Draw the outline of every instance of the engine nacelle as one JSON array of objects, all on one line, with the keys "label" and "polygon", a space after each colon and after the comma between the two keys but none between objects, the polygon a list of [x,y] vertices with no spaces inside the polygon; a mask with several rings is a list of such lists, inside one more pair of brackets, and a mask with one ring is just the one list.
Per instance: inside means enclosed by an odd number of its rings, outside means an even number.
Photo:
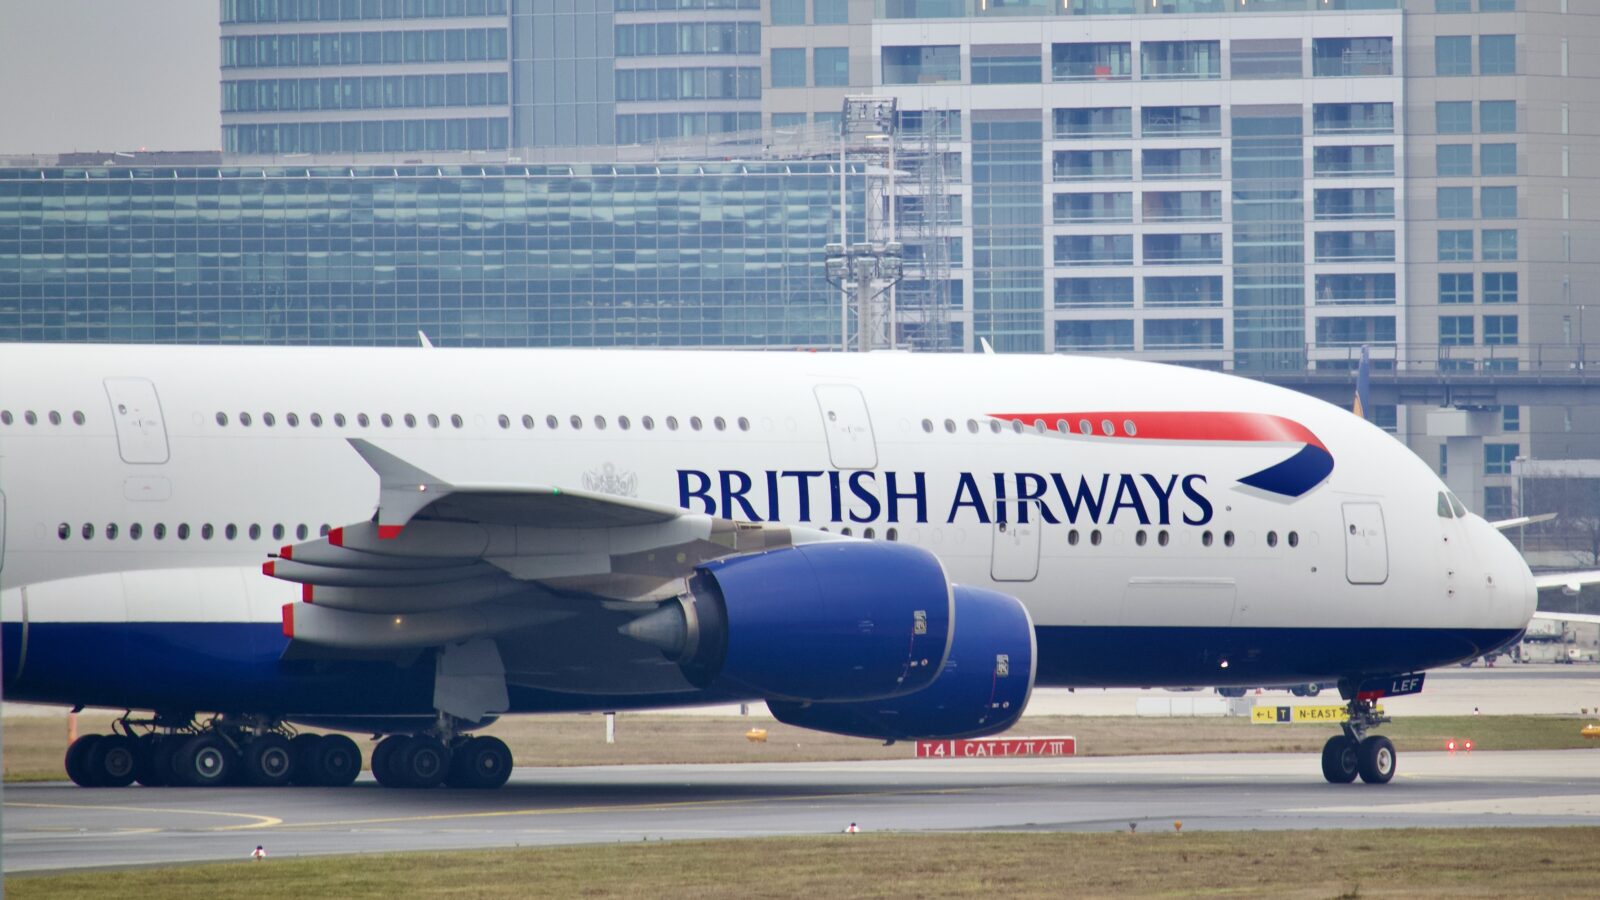
[{"label": "engine nacelle", "polygon": [[623,627],[622,632],[661,649],[696,686],[764,697],[806,701],[866,700],[910,694],[926,687],[938,677],[949,652],[954,603],[950,584],[937,558],[926,551],[901,544],[845,541],[803,545],[717,561],[698,568],[688,593]]},{"label": "engine nacelle", "polygon": [[778,720],[796,726],[846,735],[884,740],[945,739],[977,737],[1000,732],[1014,724],[1025,708],[1033,686],[1036,667],[1036,643],[1032,620],[1021,601],[1000,593],[958,585],[954,589],[956,611],[954,639],[947,663],[932,685],[911,695],[873,701],[838,703],[799,703],[768,700],[769,709]]}]

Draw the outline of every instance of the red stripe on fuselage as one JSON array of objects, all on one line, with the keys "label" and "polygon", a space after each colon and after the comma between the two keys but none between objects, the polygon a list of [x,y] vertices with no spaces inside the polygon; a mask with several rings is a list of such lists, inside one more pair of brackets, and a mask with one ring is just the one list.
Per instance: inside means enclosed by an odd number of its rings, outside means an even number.
[{"label": "red stripe on fuselage", "polygon": [[[1046,429],[1055,430],[1059,421],[1066,420],[1069,434],[1085,437],[1112,437],[1148,440],[1177,440],[1231,442],[1298,442],[1326,449],[1316,435],[1303,425],[1288,418],[1264,413],[1219,412],[1081,411],[1076,412],[1001,413],[990,414],[995,418],[1007,421],[1018,421],[1031,426],[1042,422]],[[1091,433],[1080,434],[1080,421],[1090,422]],[[1112,422],[1112,434],[1105,434],[1101,424],[1106,421]],[[1125,422],[1134,423],[1133,434],[1128,434]]]}]

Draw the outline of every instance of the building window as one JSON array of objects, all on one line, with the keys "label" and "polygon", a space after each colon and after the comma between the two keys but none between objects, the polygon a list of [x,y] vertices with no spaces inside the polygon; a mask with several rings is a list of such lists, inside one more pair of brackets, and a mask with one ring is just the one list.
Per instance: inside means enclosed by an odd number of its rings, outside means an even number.
[{"label": "building window", "polygon": [[1479,36],[1479,74],[1484,75],[1495,75],[1516,74],[1515,35],[1493,35],[1485,34]]},{"label": "building window", "polygon": [[896,46],[884,47],[882,56],[883,82],[887,85],[943,83],[952,83],[961,81],[960,50],[959,45],[933,45],[929,46]]},{"label": "building window", "polygon": [[1507,444],[1486,442],[1484,446],[1485,460],[1484,474],[1491,475],[1506,475],[1511,474],[1511,463],[1516,458],[1518,450],[1518,444],[1512,443]]},{"label": "building window", "polygon": [[791,129],[803,127],[808,119],[806,113],[771,113],[771,126],[775,129]]},{"label": "building window", "polygon": [[1435,40],[1436,76],[1464,76],[1472,74],[1472,40],[1470,36],[1437,36]]},{"label": "building window", "polygon": [[848,14],[849,0],[813,0],[813,23],[818,25],[833,24],[848,24],[849,19]]},{"label": "building window", "polygon": [[1086,278],[1055,278],[1054,287],[1054,305],[1058,308],[1132,308],[1134,298],[1133,279],[1113,277]]},{"label": "building window", "polygon": [[1484,300],[1485,304],[1517,303],[1519,292],[1519,277],[1517,272],[1487,272],[1483,274],[1484,294]]},{"label": "building window", "polygon": [[1442,219],[1469,219],[1473,217],[1473,204],[1472,187],[1442,187],[1437,189],[1437,218]]},{"label": "building window", "polygon": [[1054,135],[1057,139],[1126,138],[1132,137],[1131,107],[1095,107],[1091,108],[1058,108],[1053,111]]},{"label": "building window", "polygon": [[1160,79],[1220,79],[1220,41],[1143,41],[1140,45],[1141,78],[1145,80]]},{"label": "building window", "polygon": [[1443,134],[1472,133],[1472,123],[1472,105],[1470,101],[1440,101],[1435,103],[1436,111],[1436,133]]},{"label": "building window", "polygon": [[1124,80],[1132,77],[1132,52],[1130,43],[1060,43],[1052,45],[1052,81]]},{"label": "building window", "polygon": [[848,48],[842,47],[835,48],[819,47],[813,51],[813,76],[815,86],[848,86],[850,81]]},{"label": "building window", "polygon": [[1353,273],[1349,274],[1320,274],[1315,276],[1314,289],[1318,304],[1393,304],[1396,299],[1396,277],[1394,273]]},{"label": "building window", "polygon": [[1222,195],[1220,191],[1191,191],[1169,192],[1145,191],[1142,195],[1142,217],[1145,222],[1194,221],[1221,221],[1223,213]]},{"label": "building window", "polygon": [[1475,276],[1471,273],[1441,273],[1438,277],[1438,303],[1443,304],[1469,304],[1474,302],[1475,296],[1474,284]]},{"label": "building window", "polygon": [[1379,261],[1392,262],[1395,256],[1395,236],[1393,231],[1327,231],[1317,233],[1314,238],[1315,258],[1317,262]]},{"label": "building window", "polygon": [[[1508,100],[1499,101],[1481,101],[1479,105],[1480,124],[1482,133],[1513,133],[1517,130],[1516,121],[1516,101]],[[1470,132],[1470,120],[1468,129]]]},{"label": "building window", "polygon": [[1484,331],[1484,342],[1485,346],[1496,345],[1500,346],[1509,345],[1514,345],[1518,343],[1518,318],[1513,315],[1485,315],[1483,319]]},{"label": "building window", "polygon": [[1344,177],[1394,174],[1394,147],[1386,145],[1369,146],[1342,146],[1314,147],[1313,152],[1313,172],[1316,177]]},{"label": "building window", "polygon": [[1473,175],[1472,156],[1472,144],[1442,144],[1435,147],[1436,173],[1438,177],[1464,177]]},{"label": "building window", "polygon": [[1473,231],[1469,230],[1439,230],[1438,235],[1438,258],[1442,261],[1471,261],[1474,257]]},{"label": "building window", "polygon": [[805,50],[801,48],[775,48],[770,51],[771,67],[771,86],[775,88],[790,87],[804,87],[806,83],[806,69]]},{"label": "building window", "polygon": [[1221,177],[1221,148],[1177,148],[1173,149],[1145,149],[1142,156],[1142,175],[1147,179],[1194,178],[1212,179]]},{"label": "building window", "polygon": [[1482,215],[1484,219],[1507,218],[1517,217],[1517,189],[1514,185],[1502,187],[1482,187],[1480,196]]},{"label": "building window", "polygon": [[806,0],[771,0],[771,24],[775,26],[805,25]]},{"label": "building window", "polygon": [[1515,11],[1516,7],[1516,0],[1480,0],[1479,12],[1508,12]]},{"label": "building window", "polygon": [[1472,12],[1471,6],[1472,0],[1435,0],[1435,12],[1442,13]]},{"label": "building window", "polygon": [[1152,276],[1144,278],[1144,306],[1148,308],[1158,307],[1167,308],[1184,307],[1205,308],[1222,306],[1224,289],[1222,275],[1207,276]]},{"label": "building window", "polygon": [[1313,125],[1315,134],[1393,133],[1394,126],[1393,103],[1329,103],[1313,105]]},{"label": "building window", "polygon": [[1106,222],[1131,223],[1133,219],[1132,210],[1132,194],[1127,192],[1115,193],[1094,193],[1058,194],[1053,197],[1053,221],[1058,224]]},{"label": "building window", "polygon": [[1147,265],[1177,265],[1222,264],[1222,235],[1217,233],[1191,233],[1187,234],[1147,234],[1143,236],[1143,262]]},{"label": "building window", "polygon": [[1314,217],[1319,220],[1338,219],[1394,219],[1394,190],[1390,188],[1348,188],[1344,189],[1319,189],[1314,191]]},{"label": "building window", "polygon": [[1110,235],[1090,234],[1086,235],[1059,235],[1054,238],[1054,260],[1056,265],[1102,266],[1133,265],[1133,235]]},{"label": "building window", "polygon": [[1518,237],[1516,229],[1485,229],[1482,233],[1484,260],[1514,260],[1518,258]]},{"label": "building window", "polygon": [[1236,80],[1259,79],[1297,79],[1303,76],[1302,43],[1300,37],[1286,39],[1234,40],[1230,42],[1231,78]]},{"label": "building window", "polygon": [[1512,517],[1511,488],[1508,486],[1485,486],[1484,491],[1484,517],[1490,520],[1504,519]]},{"label": "building window", "polygon": [[1167,106],[1163,107],[1144,107],[1141,111],[1143,137],[1187,135],[1221,135],[1220,106]]},{"label": "building window", "polygon": [[1223,320],[1216,318],[1199,319],[1147,319],[1144,323],[1144,340],[1146,349],[1219,350],[1223,348]]},{"label": "building window", "polygon": [[1055,323],[1055,347],[1059,350],[1132,350],[1134,345],[1133,338],[1133,321],[1126,319],[1110,320],[1085,320],[1059,321]]},{"label": "building window", "polygon": [[972,84],[1039,84],[1042,80],[1042,61],[1037,45],[971,45]]},{"label": "building window", "polygon": [[1516,144],[1481,144],[1480,149],[1480,169],[1483,176],[1511,176],[1517,174]]},{"label": "building window", "polygon": [[1464,316],[1442,316],[1438,317],[1439,337],[1439,345],[1444,346],[1469,346],[1475,344],[1474,318],[1468,314]]},{"label": "building window", "polygon": [[1396,340],[1396,319],[1392,316],[1349,316],[1345,317],[1319,317],[1316,322],[1316,340],[1318,345],[1324,347],[1347,346],[1357,346],[1365,344],[1394,344]]},{"label": "building window", "polygon": [[1448,475],[1448,444],[1441,443],[1439,446],[1439,457],[1438,471],[1440,476],[1444,477]]},{"label": "building window", "polygon": [[1367,38],[1326,38],[1313,40],[1313,76],[1318,77],[1385,76],[1393,75],[1393,58],[1392,37],[1371,37]]},{"label": "building window", "polygon": [[1054,151],[1052,163],[1053,177],[1055,181],[1086,180],[1126,180],[1132,177],[1132,150],[1082,150],[1078,151]]}]

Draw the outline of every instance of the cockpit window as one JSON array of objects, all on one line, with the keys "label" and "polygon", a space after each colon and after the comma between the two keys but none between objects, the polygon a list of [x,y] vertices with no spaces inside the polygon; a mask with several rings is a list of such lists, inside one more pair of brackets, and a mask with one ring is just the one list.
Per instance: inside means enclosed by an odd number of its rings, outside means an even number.
[{"label": "cockpit window", "polygon": [[1457,517],[1466,517],[1467,511],[1459,499],[1451,492],[1447,492],[1450,505]]},{"label": "cockpit window", "polygon": [[1439,492],[1437,496],[1437,515],[1443,518],[1452,518],[1453,516],[1451,505],[1444,492]]}]

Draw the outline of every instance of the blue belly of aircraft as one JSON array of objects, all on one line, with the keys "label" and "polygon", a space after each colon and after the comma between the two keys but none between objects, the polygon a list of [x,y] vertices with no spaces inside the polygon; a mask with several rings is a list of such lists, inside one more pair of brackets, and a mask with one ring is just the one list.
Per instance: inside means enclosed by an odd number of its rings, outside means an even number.
[{"label": "blue belly of aircraft", "polygon": [[[297,715],[428,715],[432,713],[433,655],[422,652],[406,666],[391,661],[283,659],[288,641],[273,623],[160,623],[29,623],[25,640],[21,622],[1,625],[5,697],[10,700],[151,710],[240,712]],[[1351,674],[1384,675],[1424,669],[1482,655],[1515,639],[1516,629],[1252,629],[1131,627],[1039,627],[1038,632],[1038,686],[1106,687],[1260,685],[1330,680]],[[700,692],[600,696],[546,691],[511,685],[512,713],[636,709],[758,699]]]}]

